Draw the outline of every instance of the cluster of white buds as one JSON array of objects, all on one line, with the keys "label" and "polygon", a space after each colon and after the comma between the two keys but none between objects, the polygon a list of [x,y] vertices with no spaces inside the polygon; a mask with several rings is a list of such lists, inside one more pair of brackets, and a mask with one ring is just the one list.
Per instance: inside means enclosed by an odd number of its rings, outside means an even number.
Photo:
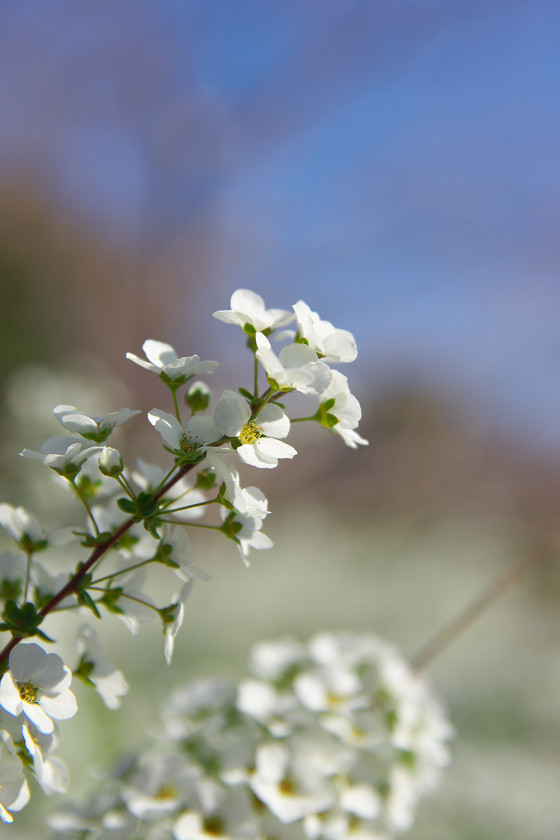
[{"label": "cluster of white buds", "polygon": [[175,691],[162,710],[160,727],[138,753],[120,762],[88,802],[61,810],[52,817],[53,840],[140,837],[150,840],[213,840],[217,838],[286,838],[294,826],[309,840],[387,840],[411,826],[418,800],[433,787],[448,759],[449,724],[426,684],[391,645],[371,635],[321,633],[304,645],[291,637],[255,646],[251,658],[252,677],[232,686],[218,679],[202,679]]},{"label": "cluster of white buds", "polygon": [[[358,355],[353,335],[323,320],[300,300],[291,310],[267,309],[260,295],[240,289],[231,297],[231,309],[213,313],[218,320],[241,327],[252,355],[251,389],[224,390],[211,413],[207,413],[212,396],[206,383],[193,378],[212,373],[218,362],[201,360],[199,356],[179,357],[171,345],[150,339],[142,345],[146,358],[126,354],[133,362],[157,375],[170,392],[173,412],[152,407],[147,418],[162,437],[170,462],[167,470],[141,459],[129,469],[119,451],[106,443],[114,430],[133,419],[140,411],[124,408],[102,416],[88,415],[72,404],[57,405],[53,410],[66,435],[49,437],[37,451],[25,449],[20,454],[48,466],[57,483],[70,489],[80,506],[81,518],[74,528],[47,534],[33,514],[22,507],[0,504],[0,525],[17,545],[17,552],[0,556],[0,632],[7,634],[0,656],[0,819],[9,823],[30,798],[25,772],[33,775],[47,794],[66,790],[67,770],[54,753],[57,722],[73,717],[78,707],[70,686],[73,674],[95,688],[109,708],[117,708],[128,687],[124,675],[108,659],[91,625],[83,623],[84,616],[117,617],[134,633],[139,623],[158,616],[163,625],[165,658],[169,664],[194,579],[208,580],[207,572],[196,567],[187,529],[206,528],[233,540],[246,564],[251,550],[267,549],[273,544],[261,529],[269,512],[267,498],[256,486],[242,486],[237,464],[270,470],[297,452],[286,440],[292,422],[280,400],[294,390],[316,399],[314,413],[294,421],[314,421],[336,433],[352,448],[368,443],[356,432],[361,416],[359,403],[349,390],[346,378],[330,365],[351,362]],[[54,644],[50,617],[63,611],[80,618],[76,631],[76,660],[72,669],[55,653],[47,653],[41,644]],[[173,593],[169,603],[159,607],[151,597],[147,567],[169,577]],[[259,768],[279,762],[263,748]],[[286,343],[277,355],[268,340],[272,334]],[[258,786],[266,778],[258,770],[253,780]],[[177,395],[184,388],[182,406]]]}]

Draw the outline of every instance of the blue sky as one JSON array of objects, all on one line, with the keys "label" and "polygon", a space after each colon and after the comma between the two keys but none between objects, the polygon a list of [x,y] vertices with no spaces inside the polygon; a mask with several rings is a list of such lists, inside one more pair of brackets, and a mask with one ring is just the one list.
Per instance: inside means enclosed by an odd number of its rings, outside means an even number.
[{"label": "blue sky", "polygon": [[230,291],[241,285],[261,291],[274,306],[301,299],[359,337],[363,376],[374,379],[389,367],[452,384],[454,392],[478,395],[496,422],[530,433],[538,444],[560,448],[558,369],[560,342],[557,320],[560,300],[559,265],[560,110],[558,103],[560,5],[550,2],[415,0],[382,3],[324,0],[257,2],[124,0],[111,4],[40,1],[3,4],[0,38],[0,111],[4,114],[0,146],[0,176],[25,167],[41,173],[55,196],[106,234],[132,247],[147,232],[156,244],[203,220],[212,227],[218,255],[207,297],[209,308],[223,308]]}]

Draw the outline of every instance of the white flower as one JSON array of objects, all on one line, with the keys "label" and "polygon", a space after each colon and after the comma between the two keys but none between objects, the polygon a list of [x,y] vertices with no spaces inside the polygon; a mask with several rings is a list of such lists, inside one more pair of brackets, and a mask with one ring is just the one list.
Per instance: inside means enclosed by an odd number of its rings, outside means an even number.
[{"label": "white flower", "polygon": [[174,348],[170,344],[149,339],[144,342],[142,348],[148,360],[144,360],[132,353],[127,353],[126,357],[147,370],[152,371],[160,375],[164,375],[176,384],[181,384],[196,374],[209,374],[219,365],[217,361],[200,361],[200,356],[178,357]]},{"label": "white flower", "polygon": [[256,795],[282,823],[287,824],[302,819],[309,814],[325,811],[334,803],[334,792],[314,760],[312,745],[308,744],[299,754],[291,755],[287,747],[280,743],[266,743],[258,747],[256,755],[256,768],[250,779],[250,786]]},{"label": "white flower", "polygon": [[265,495],[256,487],[241,488],[238,470],[234,465],[215,451],[207,450],[207,462],[217,475],[219,481],[225,484],[225,497],[239,514],[246,516],[264,519],[268,513],[268,502]]},{"label": "white flower", "polygon": [[6,823],[13,823],[13,818],[10,811],[19,811],[26,805],[30,797],[29,789],[22,771],[21,761],[14,754],[15,750],[7,733],[2,733],[2,743],[0,747],[0,819]]},{"label": "white flower", "polygon": [[114,427],[128,422],[131,418],[140,413],[140,410],[131,410],[127,408],[101,416],[86,414],[74,406],[61,404],[55,407],[53,413],[62,426],[69,431],[78,433],[87,439],[101,442],[106,439]]},{"label": "white flower", "polygon": [[42,529],[37,519],[23,507],[14,507],[6,502],[0,505],[0,527],[4,528],[11,537],[19,544],[23,542],[27,544],[35,544],[42,543],[44,540]]},{"label": "white flower", "polygon": [[232,294],[230,304],[232,310],[221,310],[213,313],[213,317],[226,323],[237,325],[245,330],[246,325],[253,328],[249,332],[269,330],[274,330],[291,322],[294,317],[292,313],[279,309],[267,309],[261,296],[249,290],[239,289]]},{"label": "white flower", "polygon": [[278,357],[274,352],[267,338],[261,333],[257,333],[255,338],[257,346],[256,356],[265,369],[269,382],[278,390],[296,390],[308,395],[317,396],[327,388],[331,379],[332,371],[324,362],[318,361],[316,352],[310,347],[304,344],[291,344],[281,349]]},{"label": "white flower", "polygon": [[347,378],[338,371],[332,371],[332,380],[328,387],[320,396],[321,406],[326,414],[332,416],[337,421],[333,425],[327,424],[332,431],[340,435],[346,444],[351,448],[355,448],[359,445],[368,445],[368,441],[361,437],[355,430],[361,418],[361,408],[357,398],[350,393]]},{"label": "white flower", "polygon": [[77,710],[76,700],[69,688],[72,678],[71,671],[56,654],[48,654],[38,645],[34,643],[25,644],[20,643],[11,651],[9,659],[9,671],[4,674],[0,683],[0,705],[7,711],[16,716],[23,713],[37,728],[41,733],[48,734],[54,730],[53,718],[57,720],[65,720],[73,717]]},{"label": "white flower", "polygon": [[191,543],[188,535],[185,529],[181,528],[173,528],[173,535],[171,543],[167,543],[171,546],[170,560],[178,565],[173,570],[180,580],[186,582],[191,579],[195,579],[205,582],[209,581],[211,577],[206,571],[194,566],[194,555]]},{"label": "white flower", "polygon": [[23,449],[20,455],[27,458],[39,460],[45,465],[64,475],[75,475],[79,470],[83,462],[93,454],[100,451],[103,447],[97,446],[86,447],[83,441],[69,437],[51,436],[40,447],[40,452]]},{"label": "white flower", "polygon": [[294,448],[278,439],[288,436],[290,425],[289,419],[278,405],[271,404],[266,405],[253,420],[251,409],[247,401],[237,392],[226,390],[222,395],[214,413],[214,421],[218,429],[229,438],[238,437],[242,445],[236,450],[241,460],[250,465],[261,468],[275,468],[280,458],[292,458],[297,452]]},{"label": "white flower", "polygon": [[120,698],[128,692],[128,685],[121,671],[116,668],[109,660],[92,627],[83,624],[79,629],[76,638],[76,645],[80,658],[79,670],[83,671],[87,679],[92,683],[108,708],[113,709],[120,708]]},{"label": "white flower", "polygon": [[355,339],[349,331],[335,328],[330,322],[323,320],[300,299],[293,307],[297,320],[300,335],[317,354],[328,362],[352,362],[357,356],[357,349]]},{"label": "white flower", "polygon": [[166,443],[175,451],[187,453],[191,450],[196,453],[202,451],[205,445],[215,442],[222,436],[222,432],[217,428],[212,418],[204,415],[195,415],[189,420],[185,429],[174,415],[154,407],[148,414],[149,421],[161,435]]},{"label": "white flower", "polygon": [[254,517],[243,516],[233,513],[231,513],[225,518],[233,524],[241,527],[234,532],[233,539],[237,544],[239,550],[244,563],[247,567],[249,564],[247,559],[250,549],[261,550],[265,550],[272,547],[273,544],[269,537],[262,533],[262,519]]}]

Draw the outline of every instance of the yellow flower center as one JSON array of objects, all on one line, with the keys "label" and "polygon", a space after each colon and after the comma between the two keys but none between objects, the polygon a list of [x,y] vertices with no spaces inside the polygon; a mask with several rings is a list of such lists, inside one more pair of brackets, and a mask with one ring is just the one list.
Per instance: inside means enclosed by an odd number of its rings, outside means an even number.
[{"label": "yellow flower center", "polygon": [[242,428],[238,436],[242,443],[250,445],[255,443],[263,434],[263,429],[257,424],[255,420],[250,420]]},{"label": "yellow flower center", "polygon": [[37,687],[30,683],[19,683],[17,684],[20,697],[24,702],[29,703],[37,703],[37,695],[39,691],[38,687]]},{"label": "yellow flower center", "polygon": [[173,785],[170,784],[166,785],[162,785],[156,793],[154,798],[161,800],[166,800],[175,798],[177,794],[176,788]]},{"label": "yellow flower center", "polygon": [[222,836],[224,833],[224,827],[221,819],[214,817],[210,817],[205,819],[203,824],[205,833],[215,836]]}]

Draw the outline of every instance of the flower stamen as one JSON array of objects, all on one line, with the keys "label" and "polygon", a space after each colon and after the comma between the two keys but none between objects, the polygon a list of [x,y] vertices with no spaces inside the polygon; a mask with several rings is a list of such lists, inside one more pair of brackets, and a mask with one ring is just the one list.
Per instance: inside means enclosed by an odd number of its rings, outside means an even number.
[{"label": "flower stamen", "polygon": [[17,683],[19,693],[20,697],[24,702],[29,703],[37,703],[37,695],[40,689],[31,683]]},{"label": "flower stamen", "polygon": [[238,437],[242,444],[253,445],[264,433],[262,427],[259,426],[253,418],[245,424],[239,433]]}]

